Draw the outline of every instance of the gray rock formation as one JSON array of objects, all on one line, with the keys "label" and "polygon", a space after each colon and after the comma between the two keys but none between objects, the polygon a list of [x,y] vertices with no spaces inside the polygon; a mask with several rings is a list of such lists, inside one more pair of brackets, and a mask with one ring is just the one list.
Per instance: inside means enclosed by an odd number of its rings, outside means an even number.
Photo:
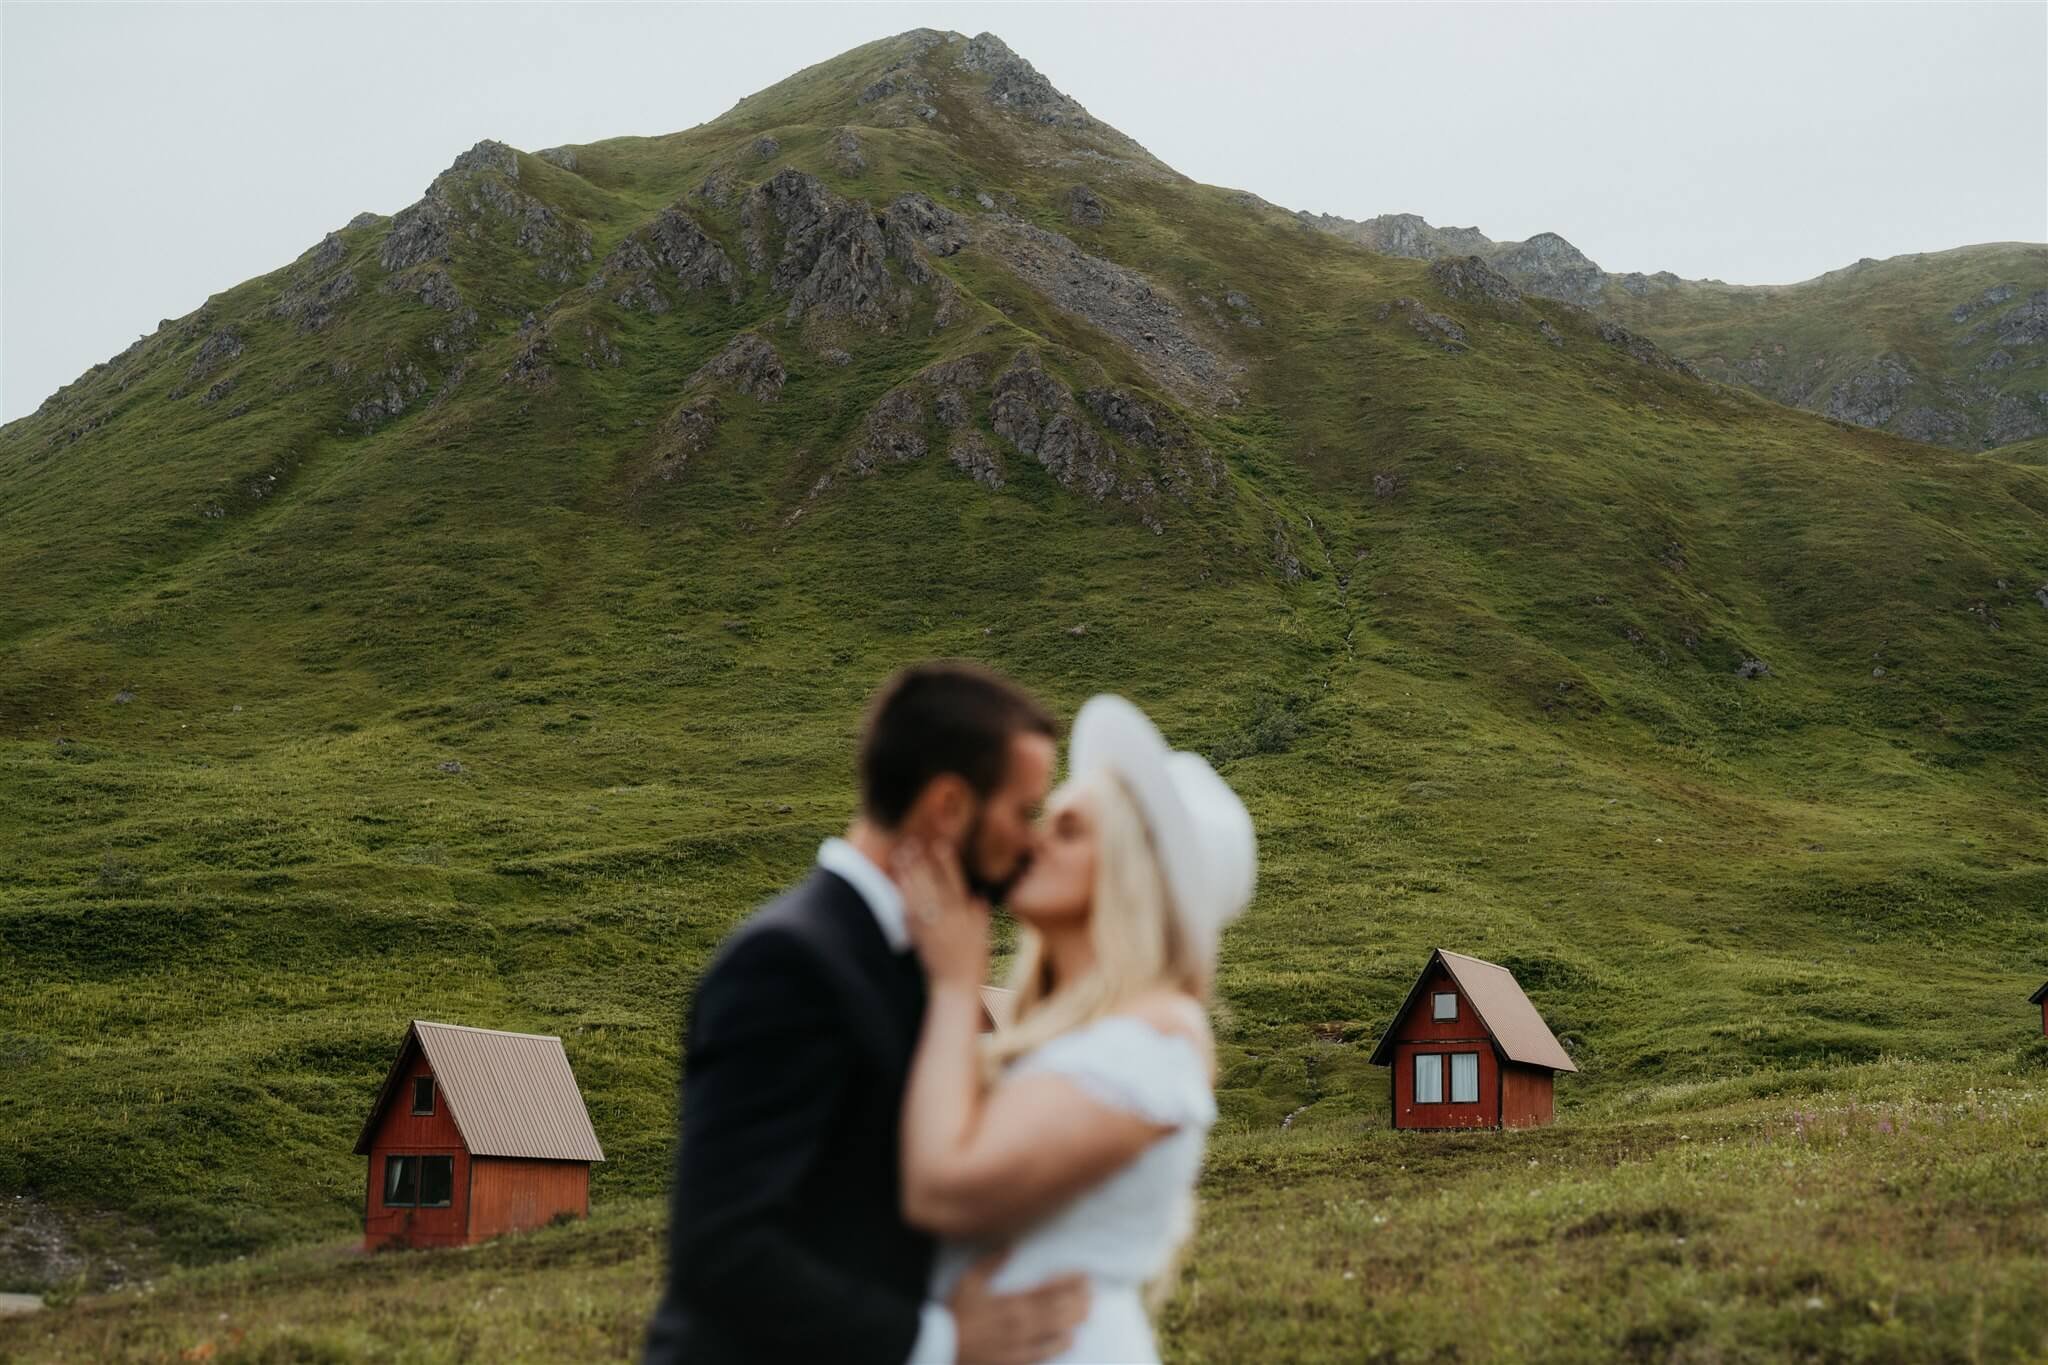
[{"label": "gray rock formation", "polygon": [[787,378],[786,370],[779,355],[771,344],[757,333],[749,331],[737,334],[721,352],[703,365],[692,375],[689,384],[694,387],[710,382],[722,382],[735,393],[750,397],[761,403],[774,403],[779,397]]},{"label": "gray rock formation", "polygon": [[1002,461],[994,446],[977,430],[967,428],[954,433],[948,444],[948,461],[980,485],[991,490],[999,490],[1005,486],[1005,475]]},{"label": "gray rock formation", "polygon": [[491,218],[513,222],[517,247],[538,260],[537,271],[545,278],[564,284],[572,282],[593,257],[588,230],[556,213],[546,203],[516,187],[519,174],[517,154],[503,144],[485,140],[461,155],[431,184],[423,198],[396,215],[380,249],[380,263],[393,274],[428,261],[448,259],[457,234],[478,235]]},{"label": "gray rock formation", "polygon": [[1228,384],[1234,370],[1196,333],[1173,298],[1144,277],[1113,262],[1086,253],[1067,238],[1018,220],[985,216],[980,222],[975,247],[993,256],[1064,311],[1080,317],[1124,343],[1151,374],[1175,392],[1231,406],[1238,400]]},{"label": "gray rock formation", "polygon": [[606,294],[621,308],[662,314],[674,306],[669,285],[679,285],[684,293],[716,290],[735,300],[738,296],[738,273],[724,249],[678,204],[663,209],[652,222],[632,233],[606,257],[586,286],[591,292]]},{"label": "gray rock formation", "polygon": [[1560,235],[1546,232],[1537,234],[1526,241],[1499,249],[1492,259],[1492,265],[1533,293],[1585,307],[1594,307],[1601,301],[1607,276],[1604,271]]},{"label": "gray rock formation", "polygon": [[853,176],[863,173],[868,167],[858,136],[852,129],[841,128],[835,136],[833,146],[836,167],[842,175]]},{"label": "gray rock formation", "polygon": [[1100,197],[1086,185],[1077,184],[1068,188],[1060,197],[1069,221],[1078,226],[1099,226],[1104,222],[1108,212],[1107,207]]},{"label": "gray rock formation", "polygon": [[785,168],[747,194],[740,213],[750,270],[770,272],[771,288],[790,299],[786,317],[793,322],[807,315],[825,319],[843,317],[869,327],[884,328],[895,322],[903,310],[886,266],[888,245],[873,213],[864,205],[845,200],[808,175]]},{"label": "gray rock formation", "polygon": [[366,435],[404,412],[409,402],[427,391],[429,381],[416,364],[410,361],[390,366],[380,374],[371,377],[376,387],[349,408],[346,419]]},{"label": "gray rock formation", "polygon": [[232,328],[225,328],[209,335],[196,352],[188,370],[188,379],[195,382],[243,353],[244,343]]},{"label": "gray rock formation", "polygon": [[1615,323],[1602,320],[1597,324],[1597,332],[1601,340],[1630,356],[1634,360],[1656,369],[1698,377],[1700,372],[1688,362],[1672,355],[1647,339]]},{"label": "gray rock formation", "polygon": [[959,69],[989,76],[985,99],[1000,109],[1016,112],[1042,124],[1085,129],[1098,127],[1085,108],[1055,88],[1052,83],[993,34],[984,32],[969,40],[958,59]]},{"label": "gray rock formation", "polygon": [[1882,427],[1905,408],[1907,392],[1915,387],[1916,379],[1911,365],[1902,356],[1887,354],[1878,357],[1869,366],[1832,388],[1823,411],[1829,417],[1865,426]]},{"label": "gray rock formation", "polygon": [[1445,351],[1456,354],[1468,350],[1467,335],[1462,327],[1451,318],[1430,310],[1413,298],[1401,297],[1379,307],[1376,313],[1378,320],[1385,320],[1398,310],[1416,333]]},{"label": "gray rock formation", "polygon": [[1452,299],[1485,300],[1502,306],[1520,304],[1522,292],[1514,283],[1480,257],[1475,256],[1437,258],[1430,267],[1429,276],[1440,291]]}]

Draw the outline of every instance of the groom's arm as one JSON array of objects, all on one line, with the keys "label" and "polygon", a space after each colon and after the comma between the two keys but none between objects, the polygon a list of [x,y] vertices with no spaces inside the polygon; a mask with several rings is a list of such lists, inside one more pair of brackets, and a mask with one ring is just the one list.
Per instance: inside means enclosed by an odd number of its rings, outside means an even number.
[{"label": "groom's arm", "polygon": [[881,1365],[903,1365],[920,1331],[920,1305],[824,1263],[784,1233],[780,1215],[825,1143],[851,1072],[842,1022],[826,1008],[831,989],[802,946],[780,933],[755,931],[738,940],[701,982],[695,1004],[683,1080],[683,1136],[678,1148],[671,1219],[670,1295],[740,1338],[763,1357],[874,1361]]}]

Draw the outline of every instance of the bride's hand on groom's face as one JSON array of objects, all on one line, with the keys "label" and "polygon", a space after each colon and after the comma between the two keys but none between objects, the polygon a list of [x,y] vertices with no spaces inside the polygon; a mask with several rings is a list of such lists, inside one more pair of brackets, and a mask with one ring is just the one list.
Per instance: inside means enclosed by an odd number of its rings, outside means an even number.
[{"label": "bride's hand on groom's face", "polygon": [[931,980],[979,987],[986,975],[990,951],[990,913],[988,905],[969,891],[958,851],[948,847],[906,840],[892,857],[892,871],[904,894],[906,918],[912,941]]}]

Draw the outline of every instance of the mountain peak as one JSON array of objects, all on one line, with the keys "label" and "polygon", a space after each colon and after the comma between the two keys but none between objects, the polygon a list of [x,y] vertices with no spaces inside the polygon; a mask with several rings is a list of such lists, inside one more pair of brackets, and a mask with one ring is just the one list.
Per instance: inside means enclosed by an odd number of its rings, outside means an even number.
[{"label": "mountain peak", "polygon": [[994,33],[964,34],[921,27],[857,47],[741,99],[714,124],[755,136],[795,126],[926,127],[947,134],[994,134],[1001,148],[1029,163],[1041,164],[1079,155],[1104,171],[1133,170],[1147,178],[1184,180],[1127,135],[1101,121]]}]

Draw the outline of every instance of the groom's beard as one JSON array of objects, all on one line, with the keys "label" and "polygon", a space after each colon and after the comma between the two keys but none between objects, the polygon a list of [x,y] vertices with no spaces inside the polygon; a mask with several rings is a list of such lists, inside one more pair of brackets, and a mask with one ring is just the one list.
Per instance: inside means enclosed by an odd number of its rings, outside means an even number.
[{"label": "groom's beard", "polygon": [[1008,894],[1027,870],[1030,859],[1028,855],[1020,855],[1010,873],[1000,880],[992,880],[985,876],[975,862],[975,852],[981,841],[982,817],[978,812],[974,823],[967,833],[966,842],[961,859],[965,882],[972,893],[993,908],[1004,904]]}]

